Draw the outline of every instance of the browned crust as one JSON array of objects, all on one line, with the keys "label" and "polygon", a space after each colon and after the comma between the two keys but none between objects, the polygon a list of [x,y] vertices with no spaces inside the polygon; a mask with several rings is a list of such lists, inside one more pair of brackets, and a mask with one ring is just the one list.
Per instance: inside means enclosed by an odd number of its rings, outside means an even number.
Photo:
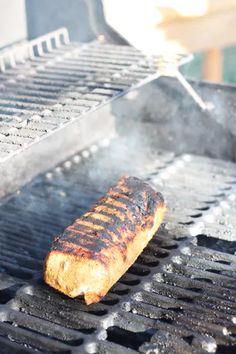
[{"label": "browned crust", "polygon": [[46,259],[44,277],[46,283],[71,297],[83,295],[87,304],[99,301],[108,291],[112,285],[116,282],[133,263],[155,233],[163,219],[165,209],[164,200],[160,193],[156,193],[149,185],[134,177],[122,177],[115,186],[110,189],[105,197],[101,198],[94,207],[66,229],[63,234],[55,238],[50,251]]}]

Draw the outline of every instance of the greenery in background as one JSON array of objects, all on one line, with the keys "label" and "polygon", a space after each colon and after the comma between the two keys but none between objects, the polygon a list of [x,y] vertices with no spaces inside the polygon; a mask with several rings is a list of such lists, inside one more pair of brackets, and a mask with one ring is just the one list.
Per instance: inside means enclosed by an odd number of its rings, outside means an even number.
[{"label": "greenery in background", "polygon": [[[223,81],[227,83],[236,83],[236,68],[235,64],[236,54],[236,47],[229,47],[224,50],[224,55],[223,76]],[[194,59],[189,63],[185,65],[181,68],[181,71],[185,76],[186,77],[190,79],[201,80],[202,78],[202,70],[203,54],[196,53],[198,54],[194,54]]]},{"label": "greenery in background", "polygon": [[181,71],[185,77],[191,79],[200,80],[202,76],[202,61],[203,55],[201,54],[194,54],[194,57],[192,61],[181,67]]},{"label": "greenery in background", "polygon": [[236,83],[236,69],[235,65],[236,53],[236,47],[229,47],[231,48],[226,48],[224,51],[224,81],[227,82],[232,83]]}]

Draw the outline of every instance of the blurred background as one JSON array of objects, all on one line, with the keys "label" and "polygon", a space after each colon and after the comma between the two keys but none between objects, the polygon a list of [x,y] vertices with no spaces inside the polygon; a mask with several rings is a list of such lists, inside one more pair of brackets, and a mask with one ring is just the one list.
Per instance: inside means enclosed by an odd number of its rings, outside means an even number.
[{"label": "blurred background", "polygon": [[103,35],[108,41],[133,45],[149,55],[167,52],[181,52],[194,53],[194,60],[181,69],[187,78],[217,82],[236,83],[236,71],[234,63],[236,58],[236,0],[118,0],[49,0],[0,0],[0,49],[4,48],[11,44],[34,38],[63,26],[67,27],[72,40],[86,42]]}]

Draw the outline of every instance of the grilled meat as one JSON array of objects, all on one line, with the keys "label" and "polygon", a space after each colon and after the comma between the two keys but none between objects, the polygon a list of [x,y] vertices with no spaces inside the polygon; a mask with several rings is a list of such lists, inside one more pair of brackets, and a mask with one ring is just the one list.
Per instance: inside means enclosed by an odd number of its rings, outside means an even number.
[{"label": "grilled meat", "polygon": [[79,295],[83,295],[87,304],[98,302],[109,290],[112,286],[127,270],[131,266],[153,236],[162,222],[165,209],[164,200],[160,193],[156,193],[149,185],[134,177],[122,177],[114,187],[110,188],[105,197],[101,198],[93,208],[78,219],[53,241],[52,247],[46,258],[44,277],[46,283],[65,294],[73,298]]}]

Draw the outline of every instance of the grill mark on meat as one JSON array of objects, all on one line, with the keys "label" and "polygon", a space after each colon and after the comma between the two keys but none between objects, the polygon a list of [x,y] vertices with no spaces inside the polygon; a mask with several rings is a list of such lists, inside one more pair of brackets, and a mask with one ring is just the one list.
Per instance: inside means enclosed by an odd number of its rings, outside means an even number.
[{"label": "grill mark on meat", "polygon": [[[132,188],[123,188],[123,186],[117,186],[113,188],[110,192],[109,190],[108,195],[117,202],[122,203],[125,210],[130,207],[130,204],[135,204],[139,208],[143,215],[146,215],[154,212],[155,207],[156,203],[152,201],[155,201],[157,197],[160,203],[165,203],[161,195],[150,188],[150,186],[145,183],[139,181],[135,181],[137,185],[132,186]],[[148,192],[142,188],[141,188],[144,183],[150,193],[146,193]],[[111,192],[111,196],[109,195]]]},{"label": "grill mark on meat", "polygon": [[87,259],[98,260],[100,261],[106,266],[108,262],[107,257],[99,252],[94,251],[91,246],[91,249],[85,249],[79,245],[66,241],[58,240],[56,243],[56,248],[54,244],[51,250],[52,251],[56,253],[63,253],[81,257]]},{"label": "grill mark on meat", "polygon": [[[97,232],[103,232],[108,231],[112,232],[116,239],[119,238],[117,239],[121,238],[118,228],[117,231],[115,226],[116,226],[115,222],[113,223],[106,223],[98,220],[91,217],[92,218],[87,218],[88,222],[85,224],[78,224],[74,225],[72,230],[73,230],[78,234],[82,231],[89,233],[96,231]],[[104,238],[111,239],[111,235],[109,238],[108,236]]]},{"label": "grill mark on meat", "polygon": [[123,207],[127,212],[127,208],[129,204],[134,200],[130,198],[125,199],[127,198],[125,198],[121,195],[117,195],[117,197],[113,196],[110,196],[108,197],[112,199],[112,203],[116,202],[115,203],[119,202],[117,203],[122,203],[124,207]]},{"label": "grill mark on meat", "polygon": [[[111,246],[116,246],[116,244],[120,248],[121,244],[117,244],[117,240],[122,239],[122,234],[126,234],[126,239],[125,237],[124,242],[131,242],[135,236],[135,226],[130,223],[126,224],[122,223],[122,222],[112,224],[107,224],[96,219],[96,226],[102,226],[99,230],[93,228],[86,225],[71,225],[61,236],[61,241],[67,241],[74,244],[87,249],[98,252]],[[93,225],[93,218],[89,223]],[[122,250],[127,248],[123,245],[122,245]],[[145,227],[146,223],[142,226]]]},{"label": "grill mark on meat", "polygon": [[107,213],[107,211],[101,210],[100,212],[101,214],[106,216],[107,215],[111,217],[112,216],[111,220],[115,220],[113,221],[117,224],[118,223],[122,223],[122,224],[130,222],[129,221],[129,219],[124,215],[122,215],[122,220],[119,214],[119,216],[112,211],[112,213]]},{"label": "grill mark on meat", "polygon": [[[86,226],[90,229],[102,230],[103,228],[103,227],[99,225],[92,222],[90,222],[86,221],[81,218],[81,219],[76,220],[75,222],[75,226],[79,227],[82,226]],[[77,229],[78,231],[78,228]]]},{"label": "grill mark on meat", "polygon": [[118,190],[118,193],[130,193],[130,188],[129,188],[122,183],[118,183],[117,185],[112,188],[114,192],[115,191],[117,192]]},{"label": "grill mark on meat", "polygon": [[[97,220],[95,220],[98,225],[103,227],[102,229],[98,230],[95,229],[86,225],[72,225],[66,229],[64,233],[61,235],[61,239],[66,240],[70,239],[70,242],[75,242],[73,243],[79,244],[84,247],[87,247],[86,242],[89,242],[90,239],[92,239],[94,243],[98,240],[104,242],[103,246],[105,248],[109,247],[114,244],[122,238],[122,234],[118,228],[114,228],[114,226],[109,224],[101,223]],[[100,246],[98,248],[101,246],[101,242],[99,242]]]},{"label": "grill mark on meat", "polygon": [[122,186],[115,186],[112,192],[112,194],[116,194],[121,195],[125,198],[126,198],[126,199],[130,197],[127,197],[133,192],[128,188],[126,188]]},{"label": "grill mark on meat", "polygon": [[95,209],[94,210],[83,215],[82,218],[83,220],[87,220],[91,218],[92,217],[94,219],[102,221],[107,223],[111,222],[111,215],[105,215],[100,212],[96,212],[98,211]]},{"label": "grill mark on meat", "polygon": [[58,239],[53,242],[70,243],[70,245],[76,245],[74,246],[79,247],[93,251],[98,252],[109,247],[114,246],[121,248],[121,250],[125,250],[127,247],[124,242],[120,242],[115,233],[108,230],[100,231],[93,230],[85,231],[79,230],[79,232],[72,232],[75,230],[71,229],[68,231],[66,230]]},{"label": "grill mark on meat", "polygon": [[[124,223],[119,221],[119,220],[117,221],[115,217],[112,217],[112,223],[103,222],[102,220],[93,219],[92,215],[86,219],[88,220],[88,221],[97,225],[102,226],[104,230],[110,230],[116,234],[119,239],[122,238],[122,234],[121,233],[120,228]],[[129,222],[130,223],[126,225],[129,229],[131,231],[135,231],[135,225]]]},{"label": "grill mark on meat", "polygon": [[102,227],[102,230],[100,231],[109,230],[112,232],[120,239],[123,236],[120,233],[119,229],[120,225],[120,222],[116,222],[115,218],[112,218],[112,223],[103,222],[102,220],[93,219],[92,215],[86,219],[88,220],[88,221],[96,225],[98,225]]},{"label": "grill mark on meat", "polygon": [[99,237],[98,238],[97,231],[94,230],[94,232],[90,234],[77,234],[77,237],[74,237],[74,235],[68,234],[63,234],[60,239],[61,242],[68,242],[71,244],[90,250],[90,251],[99,252],[103,249],[105,249],[109,247],[111,242],[109,241],[111,240],[105,240],[101,238],[99,233]]},{"label": "grill mark on meat", "polygon": [[114,212],[118,212],[122,215],[123,215],[124,220],[125,218],[129,219],[130,222],[134,222],[134,218],[130,215],[131,214],[127,212],[127,210],[121,207],[115,206],[111,203],[113,202],[107,203],[105,200],[104,205],[104,206],[108,207],[110,210],[114,210]]},{"label": "grill mark on meat", "polygon": [[[147,213],[145,209],[145,207],[144,202],[140,203],[139,203],[138,199],[135,204],[132,199],[128,199],[121,202],[126,206],[125,210],[126,208],[125,213],[123,210],[124,215],[126,215],[129,220],[132,224],[139,222],[144,214],[144,217]],[[145,200],[145,196],[143,199]]]},{"label": "grill mark on meat", "polygon": [[129,193],[131,192],[124,192],[121,190],[117,188],[117,189],[114,190],[109,192],[109,196],[110,196],[116,199],[119,198],[123,197],[121,198],[127,200],[129,199],[128,194]]},{"label": "grill mark on meat", "polygon": [[127,209],[127,207],[125,203],[123,202],[121,202],[117,200],[111,196],[110,197],[108,192],[108,197],[107,197],[100,199],[98,204],[103,204],[103,203],[111,205],[115,207],[122,208],[125,212]]},{"label": "grill mark on meat", "polygon": [[128,219],[125,214],[121,212],[117,209],[111,208],[106,206],[106,205],[96,206],[96,211],[104,215],[113,216],[117,217],[120,221],[124,222],[125,219]]}]

